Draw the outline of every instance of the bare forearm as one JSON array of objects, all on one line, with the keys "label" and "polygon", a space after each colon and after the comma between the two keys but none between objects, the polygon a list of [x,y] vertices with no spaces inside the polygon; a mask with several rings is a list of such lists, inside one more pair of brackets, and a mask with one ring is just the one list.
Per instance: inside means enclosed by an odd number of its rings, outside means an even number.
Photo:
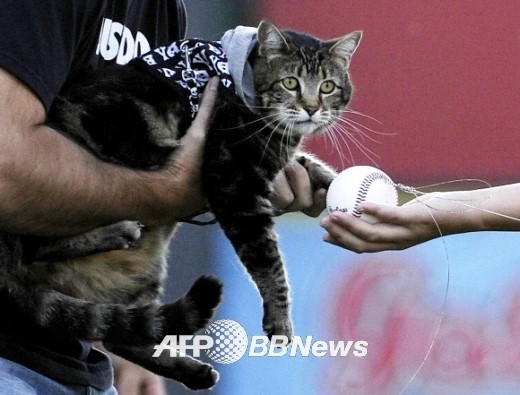
[{"label": "bare forearm", "polygon": [[157,225],[171,223],[196,212],[205,206],[206,202],[201,191],[199,171],[206,132],[217,93],[218,79],[212,79],[205,91],[198,115],[181,141],[181,146],[161,171],[140,171],[100,161],[88,152],[58,132],[44,125],[45,113],[42,104],[29,89],[5,70],[0,69],[0,230],[35,235],[63,235],[79,233],[101,225],[125,219],[139,220],[146,225]]},{"label": "bare forearm", "polygon": [[471,191],[461,191],[427,195],[419,203],[431,208],[431,213],[438,221],[440,226],[449,233],[459,233],[473,231],[495,230],[497,231],[520,230],[520,183],[500,186]]},{"label": "bare forearm", "polygon": [[55,131],[45,126],[36,127],[2,132],[9,135],[9,143],[3,146],[0,168],[0,217],[2,230],[25,233],[40,234],[67,234],[80,232],[106,223],[126,219],[136,219],[145,222],[154,221],[153,214],[149,210],[151,203],[147,200],[153,198],[149,189],[155,175],[136,171],[99,161],[86,151]]},{"label": "bare forearm", "polygon": [[357,252],[373,252],[408,248],[440,236],[461,233],[479,231],[520,231],[520,184],[509,185],[472,191],[463,191],[427,194],[399,207],[388,206],[365,203],[361,204],[361,210],[378,218],[380,223],[371,224],[347,214],[337,213],[322,220],[322,226],[328,231],[323,240]]}]

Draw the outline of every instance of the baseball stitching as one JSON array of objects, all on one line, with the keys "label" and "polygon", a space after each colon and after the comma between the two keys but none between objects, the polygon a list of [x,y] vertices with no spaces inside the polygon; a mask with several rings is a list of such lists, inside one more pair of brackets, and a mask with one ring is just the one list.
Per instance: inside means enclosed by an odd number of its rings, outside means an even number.
[{"label": "baseball stitching", "polygon": [[363,180],[360,185],[352,213],[351,214],[357,218],[360,218],[362,214],[358,209],[358,205],[366,199],[369,189],[373,182],[377,180],[381,180],[393,186],[393,181],[388,177],[384,173],[374,172],[367,175]]}]

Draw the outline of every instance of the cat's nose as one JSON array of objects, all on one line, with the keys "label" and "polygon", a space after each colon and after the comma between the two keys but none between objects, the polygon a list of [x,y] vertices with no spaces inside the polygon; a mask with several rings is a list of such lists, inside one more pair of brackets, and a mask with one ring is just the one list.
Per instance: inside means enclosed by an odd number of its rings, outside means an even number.
[{"label": "cat's nose", "polygon": [[307,106],[306,105],[305,110],[311,117],[318,111],[319,107],[317,106]]}]

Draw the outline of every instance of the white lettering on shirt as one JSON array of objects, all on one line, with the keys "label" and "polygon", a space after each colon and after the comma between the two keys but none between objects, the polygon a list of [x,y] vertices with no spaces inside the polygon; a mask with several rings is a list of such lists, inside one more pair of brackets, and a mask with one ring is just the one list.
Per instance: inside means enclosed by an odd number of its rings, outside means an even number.
[{"label": "white lettering on shirt", "polygon": [[115,59],[117,64],[126,64],[132,59],[145,53],[149,52],[151,48],[149,43],[143,33],[137,32],[135,36],[130,29],[120,23],[104,17],[102,24],[97,47],[96,54],[101,56],[105,61],[110,61]]}]

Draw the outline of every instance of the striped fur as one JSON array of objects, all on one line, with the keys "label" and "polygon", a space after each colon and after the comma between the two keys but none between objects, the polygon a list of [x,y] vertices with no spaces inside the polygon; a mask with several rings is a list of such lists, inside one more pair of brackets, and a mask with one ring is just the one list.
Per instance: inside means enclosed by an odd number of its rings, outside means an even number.
[{"label": "striped fur", "polygon": [[[333,170],[299,149],[303,137],[318,134],[329,128],[349,102],[353,89],[346,69],[362,35],[357,32],[336,40],[325,42],[304,34],[279,30],[267,21],[259,25],[257,47],[251,58],[257,95],[257,112],[252,112],[231,92],[221,86],[212,125],[207,137],[202,168],[202,184],[211,209],[258,289],[263,301],[263,328],[266,334],[292,336],[293,332],[290,314],[290,291],[273,221],[276,211],[269,201],[274,178],[291,161],[296,160],[306,167],[315,188],[327,187],[336,174]],[[16,244],[18,264],[13,267],[2,288],[9,294],[11,315],[73,337],[105,340],[113,351],[160,374],[180,381],[191,388],[205,388],[213,385],[219,375],[208,366],[192,359],[151,359],[150,344],[165,334],[193,333],[206,325],[220,299],[221,284],[216,280],[206,277],[199,279],[185,297],[174,304],[160,305],[156,302],[164,279],[166,249],[176,224],[167,227],[136,229],[139,224],[124,222],[66,240],[24,239],[25,249]],[[48,122],[104,160],[132,167],[147,169],[160,167],[175,150],[181,137],[191,122],[188,102],[183,92],[156,76],[131,64],[123,67],[112,67],[88,76],[65,88],[51,110]],[[286,83],[288,78],[297,79],[297,89]]]}]

